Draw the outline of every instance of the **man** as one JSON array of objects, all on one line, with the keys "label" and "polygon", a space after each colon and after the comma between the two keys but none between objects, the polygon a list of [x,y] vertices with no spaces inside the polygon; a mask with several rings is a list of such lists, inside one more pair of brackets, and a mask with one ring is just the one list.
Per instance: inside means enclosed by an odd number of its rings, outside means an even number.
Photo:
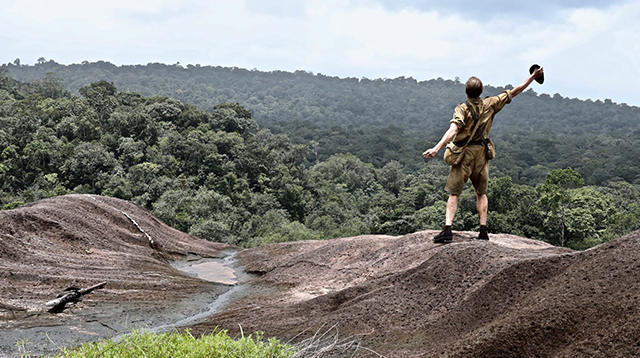
[{"label": "man", "polygon": [[450,195],[447,203],[445,225],[440,233],[434,237],[434,243],[443,243],[452,241],[451,226],[457,211],[458,199],[467,180],[471,179],[476,192],[477,202],[477,208],[480,224],[480,231],[477,239],[484,240],[489,240],[486,224],[488,207],[487,191],[488,177],[488,165],[481,133],[487,138],[495,115],[508,103],[527,88],[533,80],[543,76],[543,68],[539,67],[523,82],[511,90],[507,90],[496,96],[479,99],[483,89],[483,83],[477,77],[472,77],[466,82],[465,89],[468,104],[462,103],[455,108],[450,127],[436,146],[424,152],[423,156],[428,159],[432,158],[452,140],[461,147],[467,142],[474,128],[474,119],[468,107],[470,105],[478,119],[479,124],[476,132],[467,146],[462,160],[459,164],[452,166],[450,172],[445,189]]}]

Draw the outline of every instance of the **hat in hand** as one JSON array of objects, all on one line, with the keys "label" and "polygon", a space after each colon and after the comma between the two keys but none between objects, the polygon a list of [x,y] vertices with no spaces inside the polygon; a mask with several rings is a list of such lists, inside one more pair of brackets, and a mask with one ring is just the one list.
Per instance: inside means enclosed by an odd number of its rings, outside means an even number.
[{"label": "hat in hand", "polygon": [[[539,83],[539,84],[543,84],[544,80],[544,73],[541,73],[543,74],[539,77],[535,78],[535,81]],[[531,74],[537,69],[541,67],[537,64],[534,64],[530,67],[529,72]]]}]

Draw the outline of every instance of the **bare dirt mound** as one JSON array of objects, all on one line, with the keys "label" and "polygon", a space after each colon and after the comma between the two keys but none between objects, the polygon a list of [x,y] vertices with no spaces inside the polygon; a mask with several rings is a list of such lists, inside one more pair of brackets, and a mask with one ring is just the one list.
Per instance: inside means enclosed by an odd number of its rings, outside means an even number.
[{"label": "bare dirt mound", "polygon": [[[436,232],[426,231],[400,237],[364,236],[332,240],[283,243],[246,250],[237,255],[247,270],[260,276],[247,285],[249,293],[193,329],[197,333],[210,332],[216,325],[234,332],[263,330],[268,336],[302,339],[325,327],[336,325],[342,336],[354,336],[366,346],[390,357],[640,357],[640,231],[581,253],[510,235],[491,235],[490,242],[474,240],[475,233],[458,232],[452,244],[433,244],[431,240]],[[166,264],[169,260],[218,255],[229,246],[203,241],[167,227],[139,206],[121,200],[89,195],[72,195],[48,199],[13,210],[0,212],[0,354],[16,354],[15,343],[23,337],[40,338],[38,352],[55,352],[58,345],[67,345],[128,331],[127,323],[161,313],[172,318],[153,322],[160,325],[191,316],[230,288],[189,277]],[[62,314],[47,314],[42,305],[67,286],[86,287],[105,280],[108,286],[93,293]],[[362,349],[357,356],[377,356]]]},{"label": "bare dirt mound", "polygon": [[[444,245],[430,242],[436,232],[426,231],[401,237],[369,236],[317,242],[298,242],[264,246],[245,251],[240,255],[246,268],[262,275],[256,283],[278,288],[272,292],[247,297],[195,328],[196,332],[208,332],[216,325],[234,332],[240,324],[245,331],[262,330],[267,334],[284,338],[293,337],[308,328],[300,337],[306,337],[320,328],[336,325],[343,335],[355,335],[367,346],[388,357],[625,357],[640,356],[640,231],[584,252],[577,252],[510,235],[491,235],[491,242],[472,240],[474,233],[458,233],[453,243]],[[358,356],[377,356],[361,350]]]},{"label": "bare dirt mound", "polygon": [[[166,260],[193,253],[212,256],[229,246],[204,241],[168,227],[142,208],[129,202],[112,198],[89,195],[69,195],[43,200],[14,210],[0,211],[0,270],[2,277],[0,281],[0,304],[37,310],[39,304],[67,286],[85,287],[98,282],[108,281],[105,292],[116,293],[120,290],[127,290],[126,298],[136,300],[154,299],[151,293],[157,291],[159,287],[174,292],[200,285],[204,281],[186,278],[166,264]],[[153,239],[157,249],[152,248],[144,231]],[[118,294],[103,297],[106,298],[123,299]]]},{"label": "bare dirt mound", "polygon": [[[129,202],[112,198],[90,195],[67,195],[44,200],[12,210],[0,212],[0,337],[0,355],[16,343],[10,339],[37,335],[38,332],[25,331],[38,326],[66,327],[72,332],[80,332],[79,341],[91,336],[103,336],[105,332],[113,334],[140,319],[141,315],[159,312],[177,314],[181,300],[191,299],[194,294],[212,295],[225,291],[217,285],[182,274],[168,264],[169,260],[184,259],[188,256],[213,257],[230,246],[201,240],[171,228],[162,223],[143,208]],[[66,287],[87,287],[105,281],[106,287],[88,295],[77,305],[58,315],[48,314],[43,304],[52,299]],[[58,330],[59,344],[67,344],[69,333]],[[96,328],[88,329],[86,323],[94,320]],[[127,321],[114,329],[113,323]],[[51,332],[48,341],[57,341]],[[183,301],[182,308],[191,309]]]}]

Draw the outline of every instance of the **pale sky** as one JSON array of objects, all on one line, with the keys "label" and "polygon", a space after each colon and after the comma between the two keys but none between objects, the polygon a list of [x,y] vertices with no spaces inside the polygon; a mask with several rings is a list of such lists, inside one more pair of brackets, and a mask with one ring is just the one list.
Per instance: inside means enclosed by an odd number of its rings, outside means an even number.
[{"label": "pale sky", "polygon": [[211,65],[263,70],[306,71],[341,77],[394,78],[399,76],[412,77],[420,81],[439,77],[464,81],[473,74],[492,86],[516,85],[526,78],[529,66],[535,62],[545,67],[545,83],[541,86],[534,83],[532,87],[536,92],[582,99],[610,99],[618,103],[640,106],[640,1],[611,0],[607,1],[585,0],[520,2],[493,0],[473,1],[451,0],[192,0],[0,0],[0,63],[12,62],[19,57],[23,64],[34,64],[40,56],[64,64],[103,60],[117,65],[146,64],[151,62]]}]

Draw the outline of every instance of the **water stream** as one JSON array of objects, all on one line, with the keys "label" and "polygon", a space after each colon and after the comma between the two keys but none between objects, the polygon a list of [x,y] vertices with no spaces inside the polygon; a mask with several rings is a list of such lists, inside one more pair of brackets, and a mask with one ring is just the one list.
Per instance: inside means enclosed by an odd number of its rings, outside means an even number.
[{"label": "water stream", "polygon": [[220,283],[229,285],[233,285],[238,282],[233,269],[224,265],[225,264],[213,261],[208,262],[203,262],[186,268],[182,270],[183,272],[194,275],[199,278],[207,281]]},{"label": "water stream", "polygon": [[88,303],[84,309],[75,311],[71,309],[63,314],[55,315],[44,313],[30,316],[10,328],[0,330],[0,358],[21,356],[15,342],[28,342],[26,349],[34,355],[58,354],[60,347],[76,345],[85,342],[95,341],[100,338],[110,338],[116,342],[120,341],[130,333],[131,329],[147,330],[156,333],[168,332],[198,323],[211,316],[222,311],[228,305],[251,293],[254,288],[248,281],[252,278],[239,263],[236,256],[239,250],[228,250],[220,253],[221,257],[215,258],[201,258],[172,262],[171,266],[190,276],[213,282],[211,291],[197,293],[179,302],[172,303],[174,310],[171,305],[160,309],[158,304],[119,302],[108,302],[97,304]]},{"label": "water stream", "polygon": [[228,304],[242,297],[246,287],[243,283],[252,277],[237,263],[236,258],[238,251],[226,251],[224,258],[206,258],[193,261],[182,261],[172,263],[172,266],[189,275],[197,277],[204,280],[232,286],[225,292],[217,296],[213,302],[209,303],[206,310],[200,312],[189,316],[172,323],[150,328],[150,331],[156,333],[165,332],[180,327],[192,325],[218,312]]}]

